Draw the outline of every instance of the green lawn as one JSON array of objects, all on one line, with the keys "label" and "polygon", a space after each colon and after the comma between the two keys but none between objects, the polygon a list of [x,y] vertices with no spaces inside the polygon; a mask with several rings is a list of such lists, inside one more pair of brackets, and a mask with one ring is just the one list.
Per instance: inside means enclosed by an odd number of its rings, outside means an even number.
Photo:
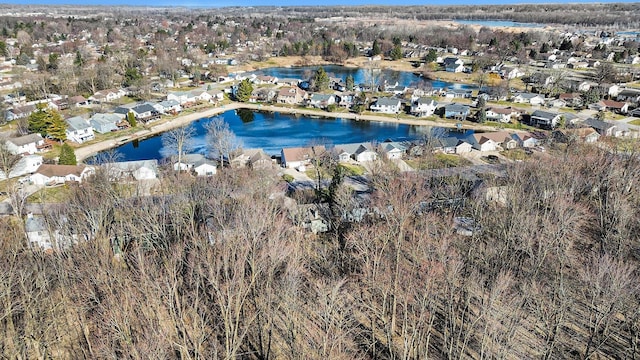
[{"label": "green lawn", "polygon": [[432,157],[428,155],[422,158],[418,159],[405,160],[406,163],[413,168],[419,170],[423,170],[443,168],[457,167],[464,166],[468,166],[472,164],[470,161],[457,155],[449,154],[445,154],[439,153],[432,156]]},{"label": "green lawn", "polygon": [[637,120],[630,121],[629,124],[636,125],[640,126],[640,119],[635,119]]},{"label": "green lawn", "polygon": [[524,160],[528,158],[528,156],[526,152],[522,149],[512,149],[510,150],[502,151],[501,154],[502,155],[506,158],[512,160]]},{"label": "green lawn", "polygon": [[359,165],[353,164],[344,163],[340,163],[338,166],[342,167],[345,171],[346,174],[350,176],[360,176],[364,174],[365,172],[365,168]]},{"label": "green lawn", "polygon": [[64,184],[50,187],[46,187],[41,189],[28,197],[26,201],[33,203],[54,203],[65,202],[69,197],[71,189],[70,188],[71,185]]}]

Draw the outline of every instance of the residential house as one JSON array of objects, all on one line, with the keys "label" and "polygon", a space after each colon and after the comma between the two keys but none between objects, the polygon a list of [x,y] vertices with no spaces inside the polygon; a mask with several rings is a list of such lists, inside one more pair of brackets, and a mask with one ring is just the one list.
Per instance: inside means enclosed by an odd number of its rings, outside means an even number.
[{"label": "residential house", "polygon": [[495,141],[485,136],[481,133],[477,133],[472,135],[468,137],[468,141],[472,146],[474,148],[482,152],[490,151],[494,151],[497,149],[497,145]]},{"label": "residential house", "polygon": [[259,85],[270,84],[274,84],[278,83],[278,78],[273,76],[263,75],[258,75],[251,81],[255,84]]},{"label": "residential house", "polygon": [[211,94],[204,90],[192,90],[191,92],[195,98],[196,102],[211,102],[213,98]]},{"label": "residential house", "polygon": [[151,105],[145,103],[133,107],[129,110],[134,113],[137,121],[147,122],[159,119],[160,115],[158,111]]},{"label": "residential house", "polygon": [[396,114],[400,112],[401,108],[401,101],[397,98],[382,97],[378,98],[376,102],[370,106],[370,110],[377,112],[389,114]]},{"label": "residential house", "polygon": [[582,124],[586,126],[592,128],[598,132],[602,136],[614,136],[616,133],[616,125],[600,120],[593,118],[587,118]]},{"label": "residential house", "polygon": [[[43,162],[43,157],[39,155],[27,155],[21,157],[11,170],[9,174],[9,178],[13,178],[22,176],[34,173],[40,166]],[[4,172],[0,171],[0,179],[5,179],[7,178]]]},{"label": "residential house", "polygon": [[176,162],[173,167],[175,171],[181,170],[182,171],[190,171],[194,172],[198,176],[211,176],[217,174],[217,164],[215,161],[208,159],[202,154],[187,154],[182,157],[181,162]]},{"label": "residential house", "polygon": [[154,159],[152,160],[126,161],[124,162],[106,163],[101,166],[105,169],[110,179],[124,180],[133,179],[138,181],[143,180],[150,180],[158,178],[158,161]]},{"label": "residential house", "polygon": [[310,95],[308,101],[308,105],[313,107],[322,109],[326,109],[327,106],[332,105],[336,103],[336,96],[332,94],[322,94],[314,93]]},{"label": "residential house", "polygon": [[398,159],[402,159],[403,156],[407,148],[402,144],[397,142],[384,142],[379,145],[380,150],[388,159],[393,160]]},{"label": "residential house", "polygon": [[531,148],[537,146],[539,142],[538,139],[534,138],[531,134],[524,132],[517,132],[510,135],[518,144],[518,146],[525,148]]},{"label": "residential house", "polygon": [[422,117],[430,116],[434,114],[437,107],[437,102],[430,98],[420,97],[416,101],[412,102],[410,113],[415,116]]},{"label": "residential house", "polygon": [[274,89],[270,88],[258,88],[254,89],[249,99],[249,102],[254,103],[262,103],[269,102],[273,101],[276,97],[277,93]]},{"label": "residential house", "polygon": [[507,123],[511,122],[512,118],[516,118],[520,116],[520,112],[510,107],[505,108],[495,107],[490,107],[485,111],[487,119],[493,121],[501,122],[503,123]]},{"label": "residential house", "polygon": [[182,92],[169,92],[167,95],[166,100],[172,100],[176,101],[183,107],[189,107],[195,105],[197,102],[196,96],[192,93],[188,91],[184,91]]},{"label": "residential house", "polygon": [[557,126],[557,125],[561,119],[561,115],[557,113],[540,110],[535,110],[530,116],[530,124],[537,126],[549,128],[553,128]]},{"label": "residential house", "polygon": [[512,134],[506,131],[499,131],[495,132],[489,132],[478,134],[485,138],[490,139],[495,143],[496,147],[500,147],[503,149],[514,149],[518,147],[518,143],[514,138],[513,140]]},{"label": "residential house", "polygon": [[298,87],[282,87],[278,92],[277,98],[277,102],[282,104],[286,104],[293,105],[301,104],[306,97],[306,92]]},{"label": "residential house", "polygon": [[434,150],[439,150],[446,154],[458,154],[467,153],[472,151],[472,145],[466,141],[453,137],[447,137],[445,138],[437,139],[434,145]]},{"label": "residential house", "polygon": [[563,129],[554,131],[552,135],[557,142],[567,143],[578,140],[587,143],[593,143],[599,140],[600,135],[597,131],[590,127],[585,128],[569,129]]},{"label": "residential house", "polygon": [[283,148],[281,151],[281,162],[283,167],[288,168],[297,169],[304,172],[305,167],[311,164],[313,159],[316,159],[326,152],[326,148],[321,145],[320,146],[289,148]]},{"label": "residential house", "polygon": [[464,61],[456,57],[448,57],[444,59],[443,60],[443,65],[446,71],[449,72],[459,73],[464,71],[465,67],[464,66]]},{"label": "residential house", "polygon": [[89,99],[90,101],[98,103],[107,102],[112,102],[126,95],[126,92],[122,89],[107,89],[98,91],[92,95]]},{"label": "residential house", "polygon": [[166,100],[159,103],[158,104],[162,109],[161,113],[169,114],[173,114],[174,115],[178,114],[182,111],[182,107],[178,101],[174,100]]},{"label": "residential house", "polygon": [[596,104],[598,104],[602,110],[603,107],[606,110],[613,111],[617,113],[624,114],[628,112],[629,103],[625,102],[621,102],[612,100],[602,100]]},{"label": "residential house", "polygon": [[621,89],[619,93],[617,95],[616,100],[619,101],[635,103],[640,103],[640,89],[636,89],[626,88],[625,89]]},{"label": "residential house", "polygon": [[6,143],[7,149],[14,154],[34,154],[40,151],[44,148],[45,144],[44,140],[40,134],[30,134],[19,137],[13,138],[7,138]]},{"label": "residential house", "polygon": [[516,67],[503,67],[501,71],[500,72],[501,76],[506,79],[513,79],[521,77],[525,75],[525,72]]},{"label": "residential house", "polygon": [[545,100],[544,96],[540,95],[541,94],[527,93],[519,93],[512,97],[512,101],[515,103],[523,103],[533,105],[540,105],[544,104]]},{"label": "residential house", "polygon": [[36,248],[42,250],[51,250],[53,246],[52,243],[52,239],[50,232],[44,217],[40,216],[35,216],[29,212],[25,221],[25,230],[29,244],[32,248]]},{"label": "residential house", "polygon": [[114,114],[100,113],[96,113],[89,119],[89,123],[94,130],[99,133],[107,133],[118,130],[118,123],[123,120],[120,115]]},{"label": "residential house", "polygon": [[470,112],[470,107],[466,105],[454,103],[452,103],[444,106],[444,114],[445,118],[451,118],[463,120],[469,116]]},{"label": "residential house", "polygon": [[253,153],[249,159],[249,164],[252,169],[256,170],[260,170],[271,169],[274,163],[273,159],[261,149],[257,149],[259,150]]},{"label": "residential house", "polygon": [[472,96],[472,92],[471,90],[461,89],[450,89],[445,93],[445,97],[448,98],[471,98]]},{"label": "residential house", "polygon": [[67,182],[76,182],[80,183],[95,172],[95,168],[91,166],[81,165],[64,165],[42,164],[35,173],[30,176],[30,180],[37,185],[52,185],[63,184]]},{"label": "residential house", "polygon": [[558,96],[558,100],[559,99],[565,102],[566,106],[574,107],[581,106],[583,103],[581,94],[577,93],[563,93]]},{"label": "residential house", "polygon": [[22,106],[15,106],[11,109],[8,109],[5,113],[5,117],[7,121],[12,121],[14,120],[28,117],[32,113],[36,110],[36,106],[33,104]]},{"label": "residential house", "polygon": [[368,162],[377,160],[378,155],[371,143],[354,143],[350,144],[345,144],[335,145],[334,152],[337,156],[339,161],[343,162],[347,162],[353,160],[360,162]]},{"label": "residential house", "polygon": [[88,106],[89,104],[89,100],[80,95],[76,96],[73,96],[68,98],[68,105],[71,107],[79,107]]},{"label": "residential house", "polygon": [[66,134],[67,140],[75,142],[79,144],[95,139],[93,128],[85,119],[79,116],[75,116],[65,120],[67,124]]}]

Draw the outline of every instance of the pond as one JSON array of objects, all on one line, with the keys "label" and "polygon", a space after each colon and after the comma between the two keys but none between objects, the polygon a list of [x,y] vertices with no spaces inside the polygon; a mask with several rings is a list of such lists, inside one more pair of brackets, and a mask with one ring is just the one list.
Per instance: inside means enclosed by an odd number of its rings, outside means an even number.
[{"label": "pond", "polygon": [[[244,109],[235,111],[227,111],[219,116],[229,125],[244,149],[260,148],[269,154],[274,155],[279,154],[282,148],[307,146],[313,143],[332,144],[341,144],[361,142],[382,141],[389,139],[396,141],[417,139],[429,134],[436,136],[448,136],[450,129],[426,126],[415,126],[393,123],[370,121],[359,121],[337,118],[315,118],[278,113],[259,112]],[[163,146],[161,134],[142,140],[128,143],[114,149],[121,155],[122,161],[154,159],[162,160],[170,155]],[[207,154],[205,126],[212,118],[205,118],[197,121],[192,125],[196,131],[193,152]],[[452,136],[459,133],[451,131]]]},{"label": "pond", "polygon": [[[433,88],[442,89],[446,88],[451,89],[475,89],[476,87],[472,85],[454,83],[436,80],[429,80],[410,72],[381,69],[354,68],[337,65],[323,65],[324,69],[330,77],[335,77],[344,79],[345,81],[348,75],[353,76],[355,84],[372,84],[383,85],[385,82],[391,85],[397,83],[402,86],[414,86],[421,83],[430,85]],[[254,72],[255,74],[273,76],[280,79],[287,78],[293,78],[307,80],[314,75],[319,66],[306,66],[302,67],[278,67],[262,69]]]}]

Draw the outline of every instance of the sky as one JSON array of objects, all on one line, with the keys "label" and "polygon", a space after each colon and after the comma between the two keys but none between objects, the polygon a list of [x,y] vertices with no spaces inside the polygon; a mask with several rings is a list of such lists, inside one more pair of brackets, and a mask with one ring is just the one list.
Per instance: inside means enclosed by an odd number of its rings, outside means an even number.
[{"label": "sky", "polygon": [[435,0],[428,1],[420,0],[309,0],[305,1],[295,0],[178,0],[0,0],[0,3],[19,4],[86,5],[103,5],[107,6],[114,5],[151,6],[173,6],[206,7],[247,6],[320,6],[345,5],[349,6],[364,5],[487,5],[491,4],[498,5],[504,4],[539,3],[602,3],[625,2],[634,2],[634,0],[594,0],[570,1],[536,0]]}]

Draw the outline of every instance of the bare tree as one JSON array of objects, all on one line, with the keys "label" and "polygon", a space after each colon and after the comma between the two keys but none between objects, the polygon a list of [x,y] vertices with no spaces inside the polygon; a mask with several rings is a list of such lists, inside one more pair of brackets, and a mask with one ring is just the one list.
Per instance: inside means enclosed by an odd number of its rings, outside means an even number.
[{"label": "bare tree", "polygon": [[182,171],[182,160],[185,153],[193,150],[195,144],[194,143],[195,129],[190,125],[189,125],[176,128],[163,133],[162,138],[163,147],[167,155],[177,155],[178,171]]},{"label": "bare tree", "polygon": [[11,172],[18,162],[20,161],[21,157],[20,155],[13,154],[7,147],[6,143],[6,139],[0,137],[0,170],[4,176],[8,179],[11,174]]},{"label": "bare tree", "polygon": [[221,118],[215,118],[205,125],[207,132],[206,138],[208,147],[210,152],[220,160],[220,166],[224,166],[225,159],[230,161],[230,154],[236,149],[240,147],[240,144],[232,130],[230,128],[228,123]]}]

